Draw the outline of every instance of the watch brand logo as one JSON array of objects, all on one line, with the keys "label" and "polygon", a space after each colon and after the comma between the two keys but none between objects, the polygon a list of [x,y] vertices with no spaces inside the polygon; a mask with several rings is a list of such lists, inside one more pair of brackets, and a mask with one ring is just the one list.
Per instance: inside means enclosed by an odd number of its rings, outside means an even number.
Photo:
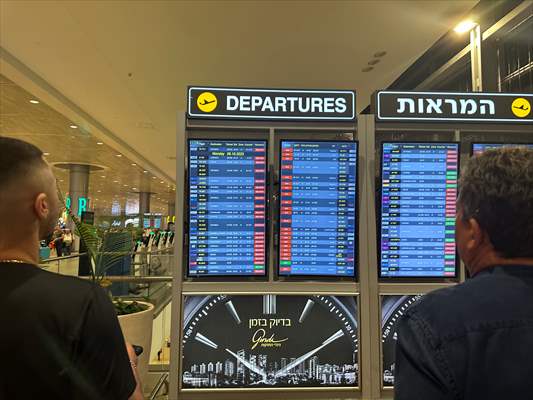
[{"label": "watch brand logo", "polygon": [[493,93],[473,92],[469,93],[427,92],[405,92],[386,91],[376,93],[376,119],[383,121],[437,121],[448,122],[453,121],[499,123],[533,123],[533,116],[531,112],[531,105],[533,101],[533,94]]},{"label": "watch brand logo", "polygon": [[288,338],[277,340],[275,338],[275,334],[273,333],[268,337],[265,329],[262,328],[257,330],[254,334],[252,338],[252,343],[251,350],[255,349],[259,345],[262,347],[281,347],[281,343],[282,343],[288,340]]},{"label": "watch brand logo", "polygon": [[520,118],[524,118],[528,116],[530,114],[531,110],[531,105],[529,101],[524,98],[518,98],[513,101],[512,106],[512,111],[514,115]]},{"label": "watch brand logo", "polygon": [[198,96],[197,101],[197,105],[200,110],[204,112],[209,113],[215,110],[218,104],[218,100],[217,98],[213,93],[209,92],[203,92]]}]

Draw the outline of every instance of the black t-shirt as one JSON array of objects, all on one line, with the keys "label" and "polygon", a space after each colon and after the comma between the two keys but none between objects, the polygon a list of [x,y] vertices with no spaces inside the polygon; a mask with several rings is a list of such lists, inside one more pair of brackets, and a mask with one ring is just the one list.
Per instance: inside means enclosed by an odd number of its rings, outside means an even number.
[{"label": "black t-shirt", "polygon": [[112,303],[103,290],[93,283],[76,278],[50,273],[32,265],[15,263],[0,263],[0,354],[3,367],[0,376],[0,400],[9,399],[121,400],[128,399],[135,389],[136,383],[129,361],[124,340]]}]

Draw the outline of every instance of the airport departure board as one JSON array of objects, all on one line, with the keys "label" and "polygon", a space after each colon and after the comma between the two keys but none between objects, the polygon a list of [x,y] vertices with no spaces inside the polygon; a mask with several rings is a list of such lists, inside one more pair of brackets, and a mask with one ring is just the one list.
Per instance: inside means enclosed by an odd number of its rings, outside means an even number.
[{"label": "airport departure board", "polygon": [[189,257],[188,269],[191,276],[264,276],[266,272],[266,217],[267,141],[225,140],[202,140],[190,139],[189,144]]},{"label": "airport departure board", "polygon": [[357,195],[357,143],[342,141],[281,141],[281,174],[279,270],[279,275],[302,276],[324,276],[355,277],[357,228],[356,219]]},{"label": "airport departure board", "polygon": [[529,144],[523,143],[519,144],[515,143],[473,143],[472,146],[472,155],[476,156],[482,153],[487,150],[499,149],[503,147],[507,148],[520,147],[526,147],[533,150],[533,144]]},{"label": "airport departure board", "polygon": [[450,278],[456,276],[455,224],[458,171],[459,143],[426,143],[386,142],[382,143],[381,222],[380,272],[381,278],[430,277]]}]

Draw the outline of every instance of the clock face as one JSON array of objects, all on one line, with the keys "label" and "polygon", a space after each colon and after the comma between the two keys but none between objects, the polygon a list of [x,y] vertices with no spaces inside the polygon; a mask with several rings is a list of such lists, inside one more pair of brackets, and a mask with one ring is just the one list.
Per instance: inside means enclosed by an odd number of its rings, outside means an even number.
[{"label": "clock face", "polygon": [[395,350],[397,338],[397,325],[400,319],[410,305],[416,302],[423,295],[386,295],[382,296],[382,340],[383,374],[383,386],[393,386],[394,382],[395,356]]},{"label": "clock face", "polygon": [[187,296],[185,300],[184,319],[182,388],[264,387],[333,386],[358,386],[358,333],[356,296],[289,295],[219,295],[215,296]]}]

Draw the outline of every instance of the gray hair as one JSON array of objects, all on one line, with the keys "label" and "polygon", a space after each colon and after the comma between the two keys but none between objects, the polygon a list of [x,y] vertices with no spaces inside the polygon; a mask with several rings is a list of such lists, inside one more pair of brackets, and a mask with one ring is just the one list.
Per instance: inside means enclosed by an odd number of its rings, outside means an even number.
[{"label": "gray hair", "polygon": [[489,150],[476,157],[471,158],[461,177],[458,205],[463,214],[463,220],[474,218],[488,235],[495,250],[502,256],[507,258],[526,257],[533,257],[533,150],[522,148],[506,148],[495,150]]}]

